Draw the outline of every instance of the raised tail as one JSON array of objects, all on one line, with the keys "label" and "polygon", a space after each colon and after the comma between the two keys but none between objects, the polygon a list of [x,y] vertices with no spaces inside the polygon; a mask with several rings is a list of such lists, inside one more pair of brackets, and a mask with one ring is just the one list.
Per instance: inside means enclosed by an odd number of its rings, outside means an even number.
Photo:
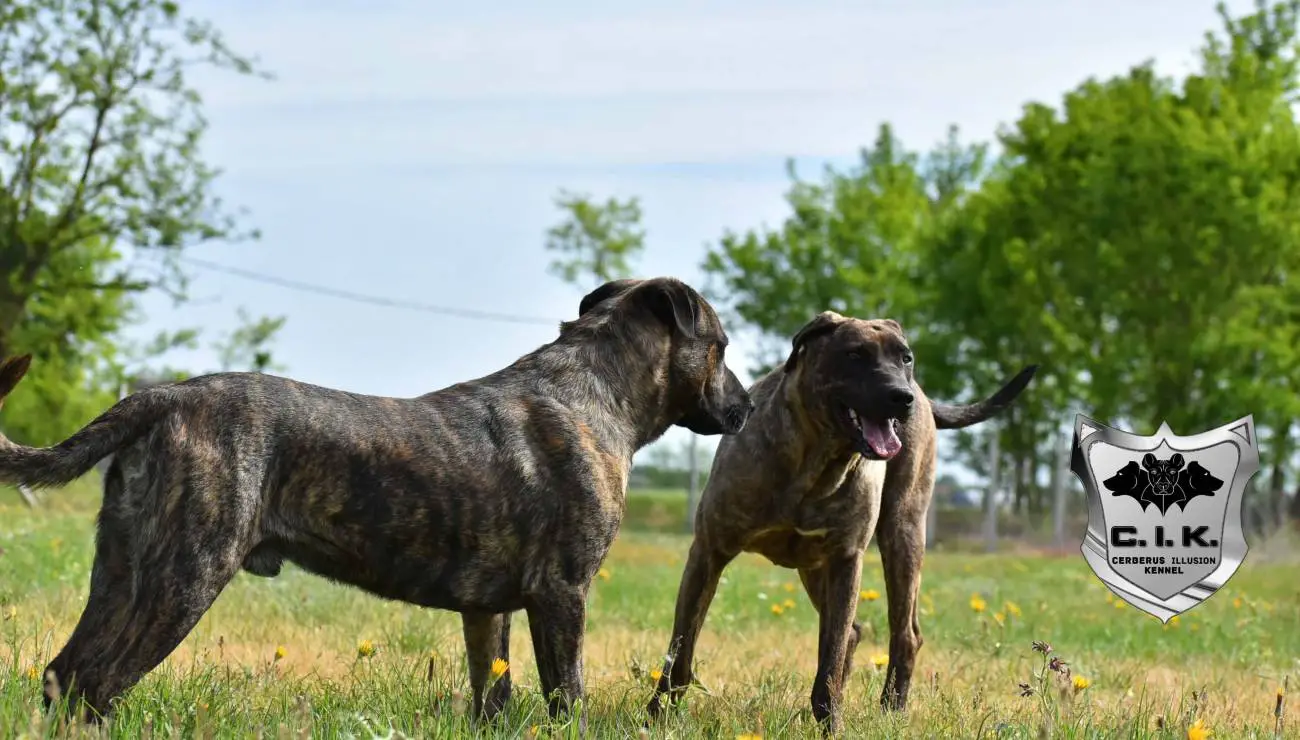
[{"label": "raised tail", "polygon": [[[89,471],[100,460],[136,439],[151,427],[163,406],[144,394],[138,394],[124,399],[67,439],[57,445],[41,448],[18,445],[0,434],[0,482],[39,488],[65,485]],[[0,365],[0,406],[23,378],[30,366],[31,355],[7,358]]]},{"label": "raised tail", "polygon": [[937,429],[959,429],[982,422],[992,417],[1010,405],[1028,385],[1037,370],[1038,365],[1029,365],[989,398],[973,404],[953,405],[932,402],[932,413]]}]

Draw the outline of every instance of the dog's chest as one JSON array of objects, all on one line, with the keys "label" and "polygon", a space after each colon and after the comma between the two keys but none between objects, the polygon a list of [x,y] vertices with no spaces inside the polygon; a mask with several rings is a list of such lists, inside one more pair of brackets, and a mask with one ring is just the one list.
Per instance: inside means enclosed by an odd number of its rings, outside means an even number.
[{"label": "dog's chest", "polygon": [[854,465],[848,466],[839,474],[825,478],[797,499],[789,520],[795,531],[803,537],[819,537],[856,536],[865,525],[869,535],[878,514],[885,473],[885,462],[860,460]]}]

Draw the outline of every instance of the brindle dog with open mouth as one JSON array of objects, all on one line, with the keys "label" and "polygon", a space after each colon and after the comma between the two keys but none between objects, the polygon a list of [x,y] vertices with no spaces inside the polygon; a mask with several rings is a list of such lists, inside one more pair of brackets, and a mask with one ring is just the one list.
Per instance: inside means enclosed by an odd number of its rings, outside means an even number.
[{"label": "brindle dog with open mouth", "polygon": [[936,430],[961,428],[984,421],[1013,402],[1028,384],[1037,366],[1028,367],[988,400],[970,405],[933,404],[913,379],[914,358],[899,324],[892,320],[863,320],[823,311],[796,334],[787,362],[758,380],[749,390],[757,408],[742,433],[721,440],[695,518],[695,534],[681,581],[667,660],[648,710],[652,717],[662,713],[665,699],[677,700],[693,680],[692,666],[696,642],[724,567],[741,552],[760,553],[776,565],[798,569],[801,581],[820,618],[817,671],[811,695],[812,713],[828,733],[841,729],[839,706],[861,630],[855,619],[864,550],[876,532],[886,583],[890,633],[889,661],[881,704],[890,709],[904,709],[921,638],[916,608],[925,543],[925,519],[934,484]]},{"label": "brindle dog with open mouth", "polygon": [[[587,591],[620,525],[632,455],[676,424],[707,435],[740,432],[753,406],[744,388],[723,361],[728,339],[714,310],[695,290],[674,278],[610,281],[583,298],[578,319],[561,324],[558,338],[490,375],[414,398],[365,396],[256,373],[220,373],[153,388],[128,396],[67,440],[46,449],[21,446],[0,438],[0,481],[38,486],[64,485],[110,454],[87,606],[67,643],[46,669],[46,705],[59,693],[82,699],[96,717],[176,648],[239,569],[270,578],[278,574],[284,561],[386,598],[462,613],[475,717],[497,714],[512,692],[509,671],[483,695],[494,659],[508,660],[511,613],[527,612],[541,684],[554,716],[583,695],[582,654]],[[0,365],[0,399],[12,391],[28,368],[29,356]]]}]

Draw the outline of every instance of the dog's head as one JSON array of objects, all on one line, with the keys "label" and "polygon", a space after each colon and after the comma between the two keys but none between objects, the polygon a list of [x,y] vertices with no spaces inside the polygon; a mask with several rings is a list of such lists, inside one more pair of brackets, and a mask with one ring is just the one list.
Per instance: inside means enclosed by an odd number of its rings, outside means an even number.
[{"label": "dog's head", "polygon": [[1150,480],[1154,494],[1162,496],[1172,494],[1180,471],[1185,463],[1184,457],[1179,453],[1175,453],[1169,458],[1165,460],[1157,459],[1152,453],[1148,453],[1143,456],[1142,463],[1143,468],[1150,474]]},{"label": "dog's head", "polygon": [[1127,494],[1135,496],[1146,486],[1149,480],[1149,474],[1140,468],[1136,461],[1129,461],[1111,477],[1103,481],[1103,485],[1114,494]]},{"label": "dog's head", "polygon": [[729,340],[716,312],[703,296],[680,280],[665,277],[644,280],[626,279],[607,282],[584,297],[579,306],[579,318],[596,313],[609,313],[611,321],[628,323],[658,347],[667,341],[668,356],[662,384],[674,423],[701,435],[735,434],[742,429],[754,407],[747,391],[724,361]]},{"label": "dog's head", "polygon": [[1189,492],[1211,495],[1219,490],[1225,482],[1219,479],[1197,461],[1191,461],[1184,470],[1179,473],[1180,482],[1184,482]]},{"label": "dog's head", "polygon": [[819,314],[794,336],[792,350],[785,364],[785,373],[799,373],[798,382],[805,383],[809,392],[803,396],[807,403],[816,404],[814,411],[835,430],[844,435],[853,448],[868,459],[887,460],[901,452],[902,444],[897,432],[899,422],[910,417],[915,397],[913,382],[913,355],[898,323],[890,319],[865,320],[845,317],[831,310]]}]

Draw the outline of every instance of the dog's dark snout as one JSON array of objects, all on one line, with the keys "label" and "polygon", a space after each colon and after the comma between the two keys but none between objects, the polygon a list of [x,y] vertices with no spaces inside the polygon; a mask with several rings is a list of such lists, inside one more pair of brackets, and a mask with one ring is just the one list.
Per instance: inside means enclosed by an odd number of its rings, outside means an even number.
[{"label": "dog's dark snout", "polygon": [[902,388],[894,388],[889,391],[888,396],[889,402],[896,407],[902,409],[909,409],[913,403],[915,398],[914,394],[910,389]]},{"label": "dog's dark snout", "polygon": [[730,407],[727,412],[728,430],[732,433],[739,433],[744,427],[747,421],[756,407],[751,397],[746,393],[741,400]]}]

